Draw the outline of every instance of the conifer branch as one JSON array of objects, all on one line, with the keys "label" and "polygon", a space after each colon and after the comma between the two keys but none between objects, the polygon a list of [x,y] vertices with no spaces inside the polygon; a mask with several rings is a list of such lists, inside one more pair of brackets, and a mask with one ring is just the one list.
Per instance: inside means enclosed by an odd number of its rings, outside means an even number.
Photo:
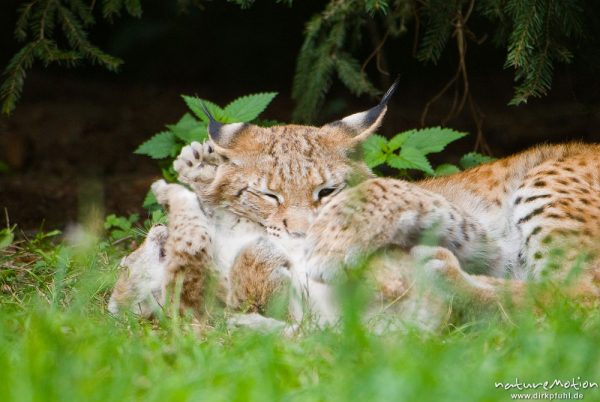
[{"label": "conifer branch", "polygon": [[[89,41],[86,29],[94,25],[96,21],[94,14],[94,2],[87,4],[82,0],[30,0],[18,8],[14,34],[18,42],[25,42],[22,48],[11,58],[2,75],[3,81],[0,87],[0,109],[5,115],[12,112],[22,92],[27,71],[38,61],[45,66],[55,63],[70,67],[76,65],[83,59],[115,72],[121,64],[121,60],[104,52]],[[131,16],[141,16],[141,0],[103,0],[103,8],[107,16],[120,15],[123,9]],[[58,25],[61,35],[54,33]]]},{"label": "conifer branch", "polygon": [[0,99],[2,99],[2,112],[8,114],[13,110],[17,101],[21,94],[26,72],[33,64],[35,57],[35,52],[39,42],[31,42],[26,45],[12,57],[4,72],[5,79],[0,89]]}]

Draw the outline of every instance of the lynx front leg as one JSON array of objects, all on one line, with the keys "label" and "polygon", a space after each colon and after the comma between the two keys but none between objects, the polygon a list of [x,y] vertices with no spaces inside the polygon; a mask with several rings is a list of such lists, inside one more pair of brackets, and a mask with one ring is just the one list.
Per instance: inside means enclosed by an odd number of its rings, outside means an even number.
[{"label": "lynx front leg", "polygon": [[469,271],[475,271],[482,268],[491,269],[501,261],[499,249],[488,236],[484,228],[464,211],[460,210],[440,195],[428,191],[411,183],[390,179],[373,179],[342,193],[335,198],[324,208],[308,231],[306,250],[307,271],[314,280],[328,283],[345,269],[357,264],[362,257],[366,257],[384,246],[394,245],[408,249],[418,244],[423,237],[430,236],[441,246],[449,248]]},{"label": "lynx front leg", "polygon": [[164,283],[164,293],[170,302],[174,302],[175,293],[179,291],[180,312],[191,310],[197,319],[202,316],[203,308],[203,300],[208,277],[213,265],[212,246],[212,226],[200,206],[197,196],[192,192],[177,184],[167,184],[164,180],[159,180],[152,185],[152,189],[158,201],[168,211],[169,223],[169,236],[165,245],[165,258],[167,262]]},{"label": "lynx front leg", "polygon": [[264,238],[260,238],[255,242],[253,242],[240,251],[233,264],[228,278],[229,288],[227,299],[228,307],[254,312],[265,312],[271,303],[289,299],[289,287],[291,279],[290,264],[286,256],[281,253],[271,242]]},{"label": "lynx front leg", "polygon": [[[227,306],[247,313],[232,314],[227,322],[230,329],[243,328],[263,332],[280,332],[287,336],[293,335],[298,328],[296,324],[287,324],[291,280],[290,263],[287,257],[269,241],[265,238],[261,238],[242,249],[235,259],[228,276],[228,285]],[[263,313],[274,313],[277,319],[260,315]]]}]

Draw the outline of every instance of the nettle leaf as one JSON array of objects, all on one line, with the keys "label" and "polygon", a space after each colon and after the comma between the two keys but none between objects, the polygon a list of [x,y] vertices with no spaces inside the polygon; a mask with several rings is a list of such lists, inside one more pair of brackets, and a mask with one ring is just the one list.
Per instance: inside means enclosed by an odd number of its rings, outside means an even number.
[{"label": "nettle leaf", "polygon": [[241,97],[233,101],[224,108],[224,114],[231,120],[228,122],[249,122],[257,118],[266,108],[271,102],[277,94],[276,92],[270,92],[268,93],[263,93],[253,94]]},{"label": "nettle leaf", "polygon": [[446,163],[440,165],[435,168],[434,175],[437,176],[444,176],[451,175],[457,173],[461,171],[460,168],[455,165]]},{"label": "nettle leaf", "polygon": [[387,158],[386,163],[391,167],[401,170],[410,169],[414,168],[413,164],[411,162],[396,154],[390,154]]},{"label": "nettle leaf", "polygon": [[417,169],[430,174],[434,174],[433,168],[422,151],[418,149],[407,146],[404,146],[401,151],[399,156],[413,164],[413,169]]},{"label": "nettle leaf", "polygon": [[175,135],[169,131],[164,131],[155,135],[145,142],[140,145],[133,153],[149,156],[154,159],[160,159],[172,156],[174,151],[178,148]]},{"label": "nettle leaf", "polygon": [[467,169],[486,163],[496,160],[495,158],[474,152],[471,152],[466,154],[460,159],[459,164],[463,169]]},{"label": "nettle leaf", "polygon": [[392,167],[400,170],[411,169],[421,170],[433,176],[434,172],[427,158],[417,149],[409,147],[404,147],[399,155],[395,154],[390,154],[387,159],[387,164]]},{"label": "nettle leaf", "polygon": [[174,125],[167,125],[167,127],[176,137],[189,144],[193,141],[204,142],[208,137],[207,128],[206,123],[196,120],[191,114],[187,113]]},{"label": "nettle leaf", "polygon": [[395,151],[401,148],[402,146],[406,141],[408,137],[412,134],[411,131],[407,131],[409,132],[404,132],[396,134],[389,142],[388,145],[391,152]]},{"label": "nettle leaf", "polygon": [[363,142],[362,146],[364,154],[364,160],[367,165],[371,168],[375,167],[384,163],[388,157],[389,150],[388,143],[387,139],[379,135],[371,135],[367,140]]},{"label": "nettle leaf", "polygon": [[157,200],[152,190],[149,190],[146,195],[143,202],[143,208],[150,209],[152,209],[159,205]]},{"label": "nettle leaf", "polygon": [[152,211],[151,215],[149,220],[150,226],[158,224],[163,224],[163,225],[168,223],[168,217],[162,209],[159,208]]},{"label": "nettle leaf", "polygon": [[228,120],[222,108],[212,102],[196,97],[182,95],[182,97],[189,108],[197,117],[205,123],[208,124],[209,120],[204,111],[202,107],[203,103],[216,120],[223,123],[235,122]]},{"label": "nettle leaf", "polygon": [[409,134],[403,145],[417,149],[424,155],[431,153],[440,152],[449,144],[467,135],[467,133],[455,131],[449,128],[435,127],[427,128],[408,131]]},{"label": "nettle leaf", "polygon": [[178,178],[178,174],[177,173],[174,169],[172,163],[168,163],[170,164],[165,165],[161,168],[161,172],[163,176],[163,178],[169,182],[177,182]]}]

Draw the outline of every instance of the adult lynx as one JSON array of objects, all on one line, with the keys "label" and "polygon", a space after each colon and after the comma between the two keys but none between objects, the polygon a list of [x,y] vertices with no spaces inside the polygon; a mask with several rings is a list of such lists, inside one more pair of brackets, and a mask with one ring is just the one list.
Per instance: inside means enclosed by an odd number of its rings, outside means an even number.
[{"label": "adult lynx", "polygon": [[[433,275],[431,283],[443,283],[445,290],[468,301],[462,305],[483,306],[494,304],[505,294],[517,301],[523,294],[523,279],[538,279],[546,273],[561,281],[583,254],[586,262],[584,270],[567,291],[586,297],[599,297],[600,266],[595,256],[600,246],[600,146],[588,144],[545,145],[455,175],[412,183],[400,180],[376,178],[356,155],[357,147],[381,124],[393,86],[376,107],[321,127],[288,125],[264,128],[248,124],[219,124],[210,115],[209,143],[186,146],[174,164],[180,179],[196,193],[197,199],[184,189],[161,184],[154,188],[164,204],[173,204],[168,195],[185,198],[192,207],[178,208],[178,217],[188,208],[188,216],[171,220],[166,250],[167,272],[185,277],[203,277],[202,272],[213,269],[224,280],[228,304],[237,307],[247,304],[260,311],[271,292],[287,280],[324,322],[337,319],[337,311],[331,299],[330,282],[365,256],[375,255],[367,270],[374,273],[379,295],[392,288],[393,297],[410,299],[404,262],[393,268],[398,257],[417,246],[424,233],[434,233],[441,247],[420,247],[412,252],[416,259],[425,260],[425,270]],[[183,305],[201,313],[198,281],[183,281]],[[302,314],[297,302],[292,305],[297,320]],[[202,234],[190,236],[194,230]]]}]

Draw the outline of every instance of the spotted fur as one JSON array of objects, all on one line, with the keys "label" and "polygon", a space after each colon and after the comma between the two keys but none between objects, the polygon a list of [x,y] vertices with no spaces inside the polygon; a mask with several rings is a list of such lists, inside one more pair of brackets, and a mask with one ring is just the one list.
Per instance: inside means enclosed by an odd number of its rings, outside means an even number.
[{"label": "spotted fur", "polygon": [[[272,293],[290,278],[293,286],[291,314],[298,321],[307,307],[325,322],[333,322],[340,316],[331,294],[331,282],[366,256],[373,255],[368,269],[381,300],[411,300],[414,265],[420,261],[430,286],[437,284],[447,292],[427,297],[438,301],[427,304],[439,323],[447,299],[443,294],[464,299],[464,305],[483,306],[496,303],[502,293],[517,301],[522,298],[525,280],[537,280],[547,274],[554,280],[563,280],[577,262],[583,262],[584,270],[572,287],[573,294],[597,297],[600,272],[597,256],[600,232],[600,145],[585,144],[545,145],[455,175],[412,183],[394,179],[375,178],[359,156],[359,144],[380,125],[386,104],[321,127],[289,125],[264,128],[247,124],[218,124],[211,118],[209,142],[186,146],[174,164],[180,181],[190,186],[198,199],[185,195],[188,205],[170,225],[169,243],[173,243],[170,264],[191,272],[211,269],[227,282],[227,302],[231,307],[253,306],[253,311],[261,311]],[[189,305],[201,304],[201,291],[191,286]],[[412,249],[411,269],[398,261]],[[442,247],[417,246],[425,239]],[[415,315],[426,316],[421,310],[410,309]],[[206,222],[205,229],[193,228],[200,222]],[[192,208],[202,219],[189,215]]]}]

